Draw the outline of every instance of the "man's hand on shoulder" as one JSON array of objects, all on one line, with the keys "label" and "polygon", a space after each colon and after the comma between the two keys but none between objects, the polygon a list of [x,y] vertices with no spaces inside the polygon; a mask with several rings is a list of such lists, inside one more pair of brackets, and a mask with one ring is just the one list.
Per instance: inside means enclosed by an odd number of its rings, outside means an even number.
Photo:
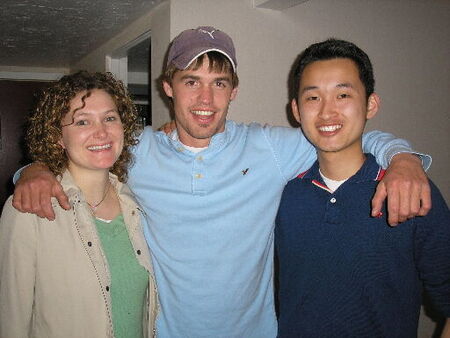
[{"label": "man's hand on shoulder", "polygon": [[383,178],[379,184],[375,195],[372,201],[372,216],[375,217],[381,212],[383,201],[387,198],[388,223],[393,226],[415,216],[425,216],[431,208],[431,196],[429,183],[426,175],[423,169],[420,158],[413,154],[402,153],[394,156]]},{"label": "man's hand on shoulder", "polygon": [[35,214],[42,218],[46,218],[50,220],[55,220],[55,215],[51,203],[51,197],[56,197],[61,207],[67,210],[70,209],[69,201],[56,177],[53,175],[45,165],[34,163],[23,170],[19,179],[16,184],[13,199],[13,206],[18,210],[22,212],[26,212]]},{"label": "man's hand on shoulder", "polygon": [[176,121],[174,120],[171,121],[164,124],[160,127],[159,126],[158,131],[162,131],[166,134],[168,135],[169,134],[176,129]]}]

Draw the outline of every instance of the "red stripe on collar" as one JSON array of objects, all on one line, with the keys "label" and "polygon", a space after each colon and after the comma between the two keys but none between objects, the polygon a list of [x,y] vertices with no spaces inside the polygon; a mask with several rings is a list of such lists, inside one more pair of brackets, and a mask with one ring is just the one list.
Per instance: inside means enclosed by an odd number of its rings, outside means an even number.
[{"label": "red stripe on collar", "polygon": [[304,177],[309,170],[308,170],[304,172],[299,174],[297,177],[297,178],[301,178],[300,179]]},{"label": "red stripe on collar", "polygon": [[386,170],[381,168],[381,166],[378,171],[377,175],[375,179],[375,181],[379,181],[384,177]]},{"label": "red stripe on collar", "polygon": [[327,186],[316,180],[312,180],[312,184],[316,185],[318,187],[331,193],[333,193]]}]

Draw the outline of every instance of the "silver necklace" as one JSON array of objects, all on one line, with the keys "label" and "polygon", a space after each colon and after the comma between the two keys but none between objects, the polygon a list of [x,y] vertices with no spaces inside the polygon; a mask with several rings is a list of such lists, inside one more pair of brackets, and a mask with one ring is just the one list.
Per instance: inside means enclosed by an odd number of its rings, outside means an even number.
[{"label": "silver necklace", "polygon": [[95,212],[96,210],[99,206],[105,199],[109,191],[111,184],[109,183],[107,188],[104,194],[102,199],[97,204],[93,205],[92,205],[88,202],[86,201],[90,208]]}]

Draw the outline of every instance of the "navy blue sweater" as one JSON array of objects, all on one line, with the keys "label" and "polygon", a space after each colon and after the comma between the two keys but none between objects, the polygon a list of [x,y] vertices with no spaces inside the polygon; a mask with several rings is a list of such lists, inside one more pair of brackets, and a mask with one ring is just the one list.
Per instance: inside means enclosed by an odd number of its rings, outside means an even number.
[{"label": "navy blue sweater", "polygon": [[437,188],[431,183],[433,208],[426,217],[417,217],[394,227],[388,226],[385,209],[381,218],[370,217],[371,203],[381,170],[371,155],[367,155],[367,159],[361,169],[333,193],[329,191],[320,176],[317,161],[310,170],[289,183],[284,190],[276,222],[275,239],[279,262],[279,337],[416,337],[423,285],[437,308],[445,317],[450,317],[450,236],[449,209]]}]

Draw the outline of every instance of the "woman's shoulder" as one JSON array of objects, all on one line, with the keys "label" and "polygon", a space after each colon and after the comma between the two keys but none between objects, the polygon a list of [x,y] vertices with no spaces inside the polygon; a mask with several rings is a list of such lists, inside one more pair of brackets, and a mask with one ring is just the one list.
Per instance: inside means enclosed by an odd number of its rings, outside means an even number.
[{"label": "woman's shoulder", "polygon": [[32,228],[39,220],[39,216],[29,213],[20,212],[19,210],[15,209],[12,203],[13,199],[13,196],[10,196],[6,201],[3,207],[2,213],[0,219],[0,233],[11,232],[23,232],[22,228],[27,228],[30,233]]},{"label": "woman's shoulder", "polygon": [[[14,200],[12,194],[6,201],[3,207],[2,213],[0,218],[0,222],[2,227],[6,224],[15,224],[15,226],[30,226],[30,224],[36,224],[46,222],[55,222],[47,220],[49,219],[39,217],[35,214],[22,212],[14,208],[12,201]],[[68,212],[60,206],[56,198],[52,198],[52,202],[51,203],[54,210],[56,216],[56,220],[61,217],[64,217],[64,214]]]}]

